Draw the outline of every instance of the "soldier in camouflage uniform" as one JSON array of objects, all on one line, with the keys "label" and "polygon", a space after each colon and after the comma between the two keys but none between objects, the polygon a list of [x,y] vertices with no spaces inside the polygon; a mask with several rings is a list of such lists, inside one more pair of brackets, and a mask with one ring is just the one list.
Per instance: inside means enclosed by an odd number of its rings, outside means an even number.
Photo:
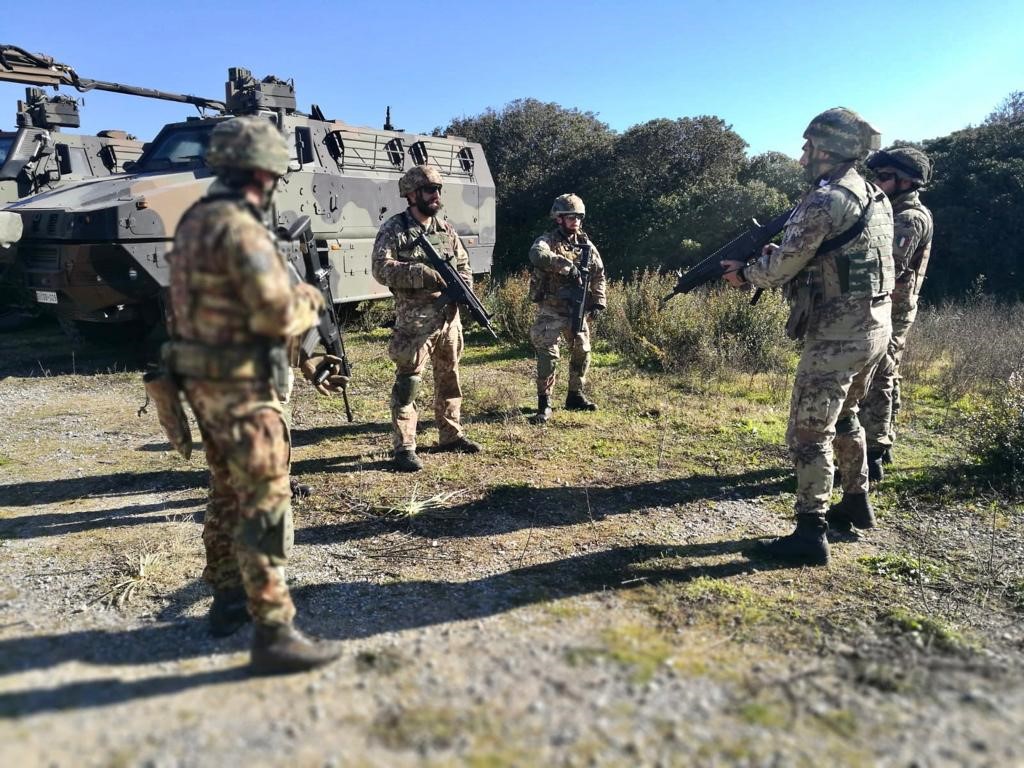
[{"label": "soldier in camouflage uniform", "polygon": [[576,194],[564,194],[555,198],[550,215],[558,227],[536,239],[528,255],[533,269],[530,286],[530,298],[539,306],[531,332],[531,339],[537,354],[537,383],[538,407],[533,423],[545,424],[552,415],[550,400],[555,381],[561,338],[565,339],[570,346],[569,383],[565,406],[567,410],[593,411],[598,408],[584,393],[591,352],[589,322],[585,316],[581,332],[572,334],[572,305],[568,297],[569,288],[580,285],[581,277],[578,265],[584,245],[590,248],[590,285],[585,307],[590,318],[595,317],[606,308],[606,284],[603,263],[597,249],[588,239],[582,228],[586,205]]},{"label": "soldier in camouflage uniform", "polygon": [[[748,266],[736,261],[722,261],[726,280],[736,288],[747,283],[759,288],[787,287],[793,305],[786,332],[793,338],[805,340],[795,379],[786,438],[797,476],[796,529],[791,535],[761,543],[758,554],[795,560],[807,564],[827,564],[829,557],[827,526],[868,528],[874,523],[867,497],[868,483],[864,432],[857,420],[858,404],[886,347],[891,329],[889,293],[893,286],[891,206],[883,193],[859,175],[853,166],[877,146],[879,135],[860,115],[843,108],[832,108],[814,118],[807,127],[801,163],[812,186],[789,218],[780,245],[767,245],[758,261]],[[843,501],[829,509],[834,474],[833,449],[843,477]]]},{"label": "soldier in camouflage uniform", "polygon": [[439,273],[429,266],[423,249],[412,244],[423,233],[442,257],[453,263],[471,286],[472,276],[468,254],[453,226],[437,216],[441,206],[442,177],[431,166],[415,166],[403,175],[399,182],[399,193],[407,199],[408,209],[387,219],[377,234],[372,253],[372,274],[377,281],[391,289],[395,298],[396,320],[387,354],[396,365],[396,377],[390,400],[393,430],[394,467],[400,471],[419,471],[423,465],[417,454],[416,430],[418,417],[415,399],[421,384],[421,374],[428,359],[432,360],[434,380],[434,414],[439,433],[438,451],[477,453],[481,447],[465,436],[461,421],[462,394],[458,366],[463,348],[463,335],[459,309],[454,303],[438,304],[444,283]]},{"label": "soldier in camouflage uniform", "polygon": [[909,331],[916,318],[918,297],[925,277],[931,250],[933,230],[932,213],[921,203],[919,190],[931,180],[932,163],[925,153],[913,147],[895,147],[873,154],[866,164],[877,177],[879,187],[887,194],[893,207],[894,223],[893,253],[896,281],[892,296],[892,334],[886,354],[875,373],[867,395],[861,402],[861,420],[866,430],[869,479],[881,480],[883,476],[882,464],[891,461],[891,450],[895,437],[895,421],[901,406],[900,379],[899,370]]},{"label": "soldier in camouflage uniform", "polygon": [[177,228],[170,271],[171,337],[164,349],[164,362],[179,381],[198,421],[210,469],[210,490],[203,531],[207,560],[204,577],[216,593],[210,615],[211,631],[220,637],[238,630],[251,614],[256,623],[252,649],[252,670],[261,674],[304,670],[329,662],[341,654],[337,644],[312,641],[292,626],[295,611],[285,579],[285,566],[293,538],[289,481],[290,441],[281,403],[288,399],[292,380],[286,347],[288,338],[311,328],[324,304],[318,291],[305,283],[291,287],[285,264],[263,219],[278,178],[288,169],[289,155],[286,143],[274,125],[264,118],[240,117],[225,121],[213,131],[206,159],[218,176],[208,193],[187,212]]}]

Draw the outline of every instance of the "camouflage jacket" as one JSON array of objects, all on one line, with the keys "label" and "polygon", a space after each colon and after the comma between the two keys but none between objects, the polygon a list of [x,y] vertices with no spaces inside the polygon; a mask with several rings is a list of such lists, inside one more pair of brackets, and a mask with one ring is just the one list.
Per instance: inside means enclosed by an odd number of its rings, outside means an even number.
[{"label": "camouflage jacket", "polygon": [[312,327],[317,318],[317,305],[307,285],[291,286],[285,263],[258,210],[223,186],[215,183],[206,196],[190,208],[179,223],[170,260],[170,307],[172,336],[185,341],[194,341],[213,347],[259,345],[268,341],[284,343],[287,339]]},{"label": "camouflage jacket", "polygon": [[442,256],[451,263],[472,287],[472,275],[468,253],[453,226],[446,221],[432,218],[426,228],[417,221],[410,211],[406,210],[389,218],[381,227],[376,237],[372,254],[372,274],[377,281],[390,289],[395,297],[396,328],[433,323],[443,317],[452,316],[455,306],[436,307],[436,299],[441,295],[436,287],[424,287],[424,270],[429,267],[427,257],[421,247],[411,245],[424,232]]},{"label": "camouflage jacket", "polygon": [[893,314],[904,312],[916,305],[916,298],[920,293],[929,261],[933,234],[933,219],[930,210],[921,203],[919,191],[915,190],[896,197],[892,202],[894,215],[894,233],[893,254],[896,277],[896,286],[893,292]]},{"label": "camouflage jacket", "polygon": [[[862,340],[888,335],[891,327],[889,294],[893,285],[891,206],[885,196],[847,164],[839,167],[806,194],[787,221],[780,248],[744,269],[745,278],[756,287],[767,288],[786,286],[793,304],[790,333],[792,337],[822,340]],[[865,226],[859,236],[840,248],[820,251],[823,242],[837,237],[858,223],[866,214]],[[869,199],[876,200],[866,215]]]},{"label": "camouflage jacket", "polygon": [[[569,275],[573,266],[578,264],[581,252],[579,235],[568,238],[559,227],[537,238],[529,252],[529,259],[533,268],[530,286],[530,296],[533,301],[558,310],[567,315],[571,310],[568,300],[564,296],[565,289],[570,287],[572,279]],[[606,281],[603,261],[596,246],[591,242],[590,290],[587,299],[587,306],[606,306]]]}]

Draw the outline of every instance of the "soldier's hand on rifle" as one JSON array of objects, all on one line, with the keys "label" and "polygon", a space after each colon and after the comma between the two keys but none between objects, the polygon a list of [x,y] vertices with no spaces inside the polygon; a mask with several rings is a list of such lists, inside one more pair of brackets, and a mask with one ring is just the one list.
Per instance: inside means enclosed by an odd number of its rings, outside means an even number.
[{"label": "soldier's hand on rifle", "polygon": [[582,278],[579,270],[576,264],[572,262],[567,276],[572,280],[577,282],[581,282]]},{"label": "soldier's hand on rifle", "polygon": [[306,357],[304,354],[299,367],[305,379],[311,383],[320,394],[327,396],[341,392],[348,382],[350,377],[342,375],[343,361],[338,357],[331,355],[317,355]]},{"label": "soldier's hand on rifle", "polygon": [[607,309],[604,305],[596,305],[591,307],[589,311],[589,315],[592,320],[595,319],[602,313]]},{"label": "soldier's hand on rifle", "polygon": [[761,255],[766,257],[770,257],[780,250],[781,246],[777,244],[773,243],[769,243],[762,247]]},{"label": "soldier's hand on rifle", "polygon": [[446,287],[446,283],[438,272],[427,264],[418,263],[410,264],[410,273],[412,277],[413,287],[429,290],[440,290]]},{"label": "soldier's hand on rifle", "polygon": [[746,265],[744,261],[726,260],[719,262],[724,270],[723,278],[734,288],[740,288],[747,282],[741,271]]}]

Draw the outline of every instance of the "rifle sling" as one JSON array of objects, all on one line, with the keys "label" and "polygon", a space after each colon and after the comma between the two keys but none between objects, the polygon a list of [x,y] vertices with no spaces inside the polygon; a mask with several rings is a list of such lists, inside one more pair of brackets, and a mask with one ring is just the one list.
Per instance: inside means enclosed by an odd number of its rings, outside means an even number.
[{"label": "rifle sling", "polygon": [[[865,228],[876,201],[873,196],[869,196],[869,200],[861,216],[856,223],[846,230],[833,238],[827,239],[822,242],[815,254],[817,256],[842,248],[860,236]],[[850,266],[849,259],[840,254],[836,259],[840,288],[844,293],[849,290],[850,272]]]}]

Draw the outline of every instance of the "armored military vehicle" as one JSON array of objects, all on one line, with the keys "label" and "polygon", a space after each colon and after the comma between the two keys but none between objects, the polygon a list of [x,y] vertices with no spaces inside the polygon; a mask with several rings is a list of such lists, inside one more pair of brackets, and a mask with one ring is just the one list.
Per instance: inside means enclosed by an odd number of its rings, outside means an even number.
[{"label": "armored military vehicle", "polygon": [[[93,136],[66,132],[61,129],[80,127],[79,100],[60,94],[48,97],[41,88],[28,87],[24,101],[18,100],[14,131],[0,131],[0,207],[24,197],[88,178],[111,175],[122,171],[125,164],[137,160],[142,153],[143,143],[124,131],[104,130]],[[34,314],[35,296],[22,290],[24,279],[13,263],[13,250],[0,245],[0,330],[12,329]],[[52,61],[12,46],[0,46],[0,79],[26,80],[22,76],[41,65],[46,66]]]},{"label": "armored military vehicle", "polygon": [[82,80],[66,65],[50,64],[37,77],[50,77],[60,82],[192,103],[209,113],[165,126],[123,175],[88,180],[20,201],[7,208],[22,217],[23,231],[16,254],[38,303],[89,338],[101,341],[142,335],[162,318],[162,293],[168,282],[167,256],[179,218],[206,190],[214,178],[202,159],[215,124],[234,115],[261,115],[274,122],[290,141],[293,167],[278,185],[271,224],[287,229],[300,215],[310,216],[317,249],[330,257],[333,296],[341,304],[388,296],[388,290],[371,278],[370,249],[382,220],[406,207],[396,181],[412,164],[431,164],[445,179],[444,213],[463,238],[476,272],[489,272],[495,236],[494,183],[481,147],[464,139],[409,133],[387,126],[378,130],[326,119],[315,104],[308,115],[297,110],[294,84],[271,76],[257,81],[247,69],[230,68],[224,102],[167,94],[115,83]]}]

